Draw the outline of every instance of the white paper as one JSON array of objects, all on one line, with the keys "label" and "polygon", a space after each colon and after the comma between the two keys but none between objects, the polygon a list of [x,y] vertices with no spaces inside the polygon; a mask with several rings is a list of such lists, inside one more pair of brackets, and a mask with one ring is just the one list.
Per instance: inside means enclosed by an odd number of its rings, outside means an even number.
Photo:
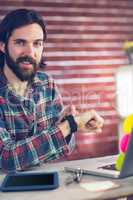
[{"label": "white paper", "polygon": [[96,192],[100,191],[109,190],[110,189],[119,187],[120,185],[117,184],[112,181],[97,181],[95,182],[81,183],[80,186],[88,191],[92,192]]}]

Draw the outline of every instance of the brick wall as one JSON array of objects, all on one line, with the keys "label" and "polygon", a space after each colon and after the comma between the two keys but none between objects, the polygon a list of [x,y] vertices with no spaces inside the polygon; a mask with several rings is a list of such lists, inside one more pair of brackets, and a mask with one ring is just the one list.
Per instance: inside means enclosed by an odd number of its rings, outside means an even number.
[{"label": "brick wall", "polygon": [[45,49],[47,64],[46,70],[54,77],[63,97],[64,104],[67,105],[74,104],[80,111],[84,111],[88,109],[95,109],[105,118],[105,123],[102,135],[99,136],[95,134],[89,135],[86,133],[85,135],[77,134],[77,147],[73,155],[77,154],[78,158],[90,156],[98,156],[110,154],[117,152],[118,138],[118,133],[117,129],[118,121],[118,117],[116,107],[115,72],[117,68],[128,63],[128,61],[122,47],[125,40],[133,40],[133,1],[131,0],[81,0],[36,0],[24,1],[18,0],[14,1],[10,0],[0,0],[0,19],[9,11],[13,9],[22,7],[33,8],[40,12],[44,17],[47,23],[48,37]]}]

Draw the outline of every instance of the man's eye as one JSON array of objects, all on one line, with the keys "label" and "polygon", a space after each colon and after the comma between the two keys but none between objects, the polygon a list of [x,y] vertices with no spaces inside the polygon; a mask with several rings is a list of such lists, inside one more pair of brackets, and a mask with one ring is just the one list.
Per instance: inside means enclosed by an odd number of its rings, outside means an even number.
[{"label": "man's eye", "polygon": [[43,46],[43,42],[42,41],[38,41],[34,43],[34,46],[37,47],[42,47]]},{"label": "man's eye", "polygon": [[23,41],[16,41],[15,44],[19,46],[24,46],[25,44],[25,42]]}]

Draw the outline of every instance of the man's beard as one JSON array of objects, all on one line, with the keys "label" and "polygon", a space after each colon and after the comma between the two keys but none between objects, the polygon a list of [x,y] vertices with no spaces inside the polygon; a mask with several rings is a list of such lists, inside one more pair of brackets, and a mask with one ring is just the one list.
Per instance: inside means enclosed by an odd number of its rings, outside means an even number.
[{"label": "man's beard", "polygon": [[[18,78],[22,81],[26,81],[30,82],[34,79],[37,69],[37,64],[36,62],[32,57],[28,56],[23,56],[22,58],[22,56],[17,58],[16,61],[13,60],[8,51],[8,49],[6,49],[5,54],[6,63],[8,67],[9,67],[16,76]],[[29,62],[29,64],[30,64],[34,67],[30,70],[24,70],[23,67],[20,66],[20,63],[23,64],[23,62]]]}]

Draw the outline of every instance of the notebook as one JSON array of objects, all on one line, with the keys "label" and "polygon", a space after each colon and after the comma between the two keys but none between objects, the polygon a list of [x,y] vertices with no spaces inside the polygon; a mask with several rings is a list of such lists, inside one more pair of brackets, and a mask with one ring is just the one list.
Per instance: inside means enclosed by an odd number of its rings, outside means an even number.
[{"label": "notebook", "polygon": [[[103,158],[103,164],[101,159],[101,166],[97,166],[99,167],[94,169],[89,169],[89,166],[83,169],[82,170],[83,174],[93,175],[98,176],[112,178],[118,179],[121,178],[125,178],[131,176],[133,176],[133,130],[132,130],[130,139],[128,145],[127,150],[126,152],[124,161],[122,167],[120,171],[114,170],[116,169],[111,167],[115,165],[115,163],[113,163],[110,165],[106,164],[105,166],[105,158]],[[66,171],[75,172],[76,169],[74,168],[70,168],[68,167],[65,169]]]}]

